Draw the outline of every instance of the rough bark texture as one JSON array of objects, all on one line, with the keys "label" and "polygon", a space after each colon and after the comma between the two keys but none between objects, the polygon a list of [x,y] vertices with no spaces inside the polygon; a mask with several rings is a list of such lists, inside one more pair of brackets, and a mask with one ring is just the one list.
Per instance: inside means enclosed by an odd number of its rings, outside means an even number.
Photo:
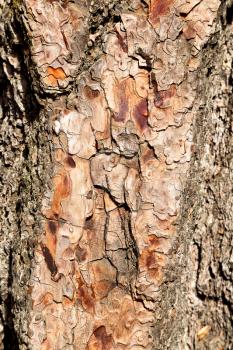
[{"label": "rough bark texture", "polygon": [[0,349],[64,350],[157,349],[232,349],[232,224],[231,171],[232,141],[231,137],[232,91],[232,31],[231,2],[199,0],[104,1],[0,0],[1,22],[0,82],[2,91],[1,102],[2,199],[0,249],[1,264],[0,303]]},{"label": "rough bark texture", "polygon": [[[187,225],[186,238],[191,231],[193,236],[188,248],[188,257],[192,257],[188,263],[188,270],[192,272],[191,284],[188,290],[188,295],[192,328],[190,333],[193,339],[193,332],[203,329],[203,333],[197,333],[194,346],[199,349],[233,349],[233,334],[232,330],[233,314],[233,269],[232,230],[233,226],[232,207],[232,160],[233,150],[232,127],[233,101],[232,97],[233,89],[233,70],[232,64],[233,48],[232,3],[228,2],[228,7],[222,6],[219,13],[219,21],[216,34],[211,39],[203,54],[202,70],[199,75],[199,82],[205,82],[199,89],[201,103],[196,122],[195,131],[196,154],[191,169],[191,178],[189,184],[190,189],[187,202],[185,207],[187,211],[191,204],[190,196],[194,196],[192,213],[187,218]],[[197,343],[199,337],[203,342]]]},{"label": "rough bark texture", "polygon": [[[174,255],[174,259],[178,267],[176,280],[173,286],[169,286],[162,309],[163,313],[160,322],[157,322],[155,328],[158,341],[155,345],[155,349],[204,349],[209,350],[232,349],[233,345],[232,322],[233,322],[232,301],[233,292],[232,287],[232,155],[233,140],[232,135],[232,95],[233,85],[232,54],[233,50],[232,11],[232,2],[223,2],[218,13],[216,31],[204,47],[202,61],[198,77],[198,87],[197,102],[199,107],[194,121],[194,151],[181,207],[181,213],[177,224],[179,229],[178,248]],[[168,317],[170,311],[175,306],[174,318]]]}]

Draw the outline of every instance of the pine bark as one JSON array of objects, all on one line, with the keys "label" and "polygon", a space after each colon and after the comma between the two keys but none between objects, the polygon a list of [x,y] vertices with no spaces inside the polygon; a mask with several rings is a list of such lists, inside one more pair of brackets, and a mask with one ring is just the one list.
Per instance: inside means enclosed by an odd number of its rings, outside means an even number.
[{"label": "pine bark", "polygon": [[0,318],[0,350],[12,349],[55,350],[172,349],[229,350],[233,348],[232,227],[232,45],[232,1],[202,0],[64,1],[60,0],[0,0],[0,90],[1,151]]}]

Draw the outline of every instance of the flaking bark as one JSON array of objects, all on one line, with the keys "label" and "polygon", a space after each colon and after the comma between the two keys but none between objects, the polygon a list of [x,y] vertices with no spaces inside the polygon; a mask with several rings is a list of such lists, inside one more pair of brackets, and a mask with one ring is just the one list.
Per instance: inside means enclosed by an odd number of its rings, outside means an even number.
[{"label": "flaking bark", "polygon": [[232,205],[229,194],[224,188],[230,186],[230,127],[232,76],[231,60],[232,56],[230,2],[220,4],[218,0],[88,1],[13,0],[0,3],[2,13],[1,32],[2,139],[3,195],[1,250],[1,278],[0,303],[2,339],[1,349],[63,350],[158,349],[232,349],[232,324],[231,225],[230,218]]}]

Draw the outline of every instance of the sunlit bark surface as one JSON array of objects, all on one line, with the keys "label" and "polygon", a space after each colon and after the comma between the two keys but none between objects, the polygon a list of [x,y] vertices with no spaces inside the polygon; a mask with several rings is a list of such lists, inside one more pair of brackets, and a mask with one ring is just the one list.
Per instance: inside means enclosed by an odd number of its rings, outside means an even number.
[{"label": "sunlit bark surface", "polygon": [[[49,124],[52,131],[47,141],[51,158],[49,180],[42,190],[41,207],[39,216],[40,230],[36,234],[28,297],[31,301],[28,319],[28,347],[33,350],[124,350],[152,350],[155,343],[153,329],[156,322],[157,305],[162,302],[161,288],[174,279],[171,267],[176,247],[174,243],[179,233],[175,224],[179,215],[193,148],[193,124],[199,104],[197,97],[197,74],[200,63],[202,49],[215,29],[215,22],[220,0],[148,0],[91,2],[85,1],[24,0],[19,4],[13,1],[23,33],[28,42],[28,55],[31,61],[31,82],[37,102],[44,114],[44,122]],[[8,65],[17,68],[17,60],[11,55],[5,57]],[[5,75],[11,80],[11,72],[5,67]],[[166,317],[175,317],[172,308]]]}]

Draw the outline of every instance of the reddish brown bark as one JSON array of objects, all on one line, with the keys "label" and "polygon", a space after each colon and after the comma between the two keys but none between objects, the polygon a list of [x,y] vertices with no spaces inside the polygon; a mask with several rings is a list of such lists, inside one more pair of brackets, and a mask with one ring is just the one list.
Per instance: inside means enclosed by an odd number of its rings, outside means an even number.
[{"label": "reddish brown bark", "polygon": [[[26,36],[30,41],[29,53],[33,66],[31,73],[35,94],[51,128],[51,182],[46,189],[41,202],[41,232],[36,238],[29,291],[31,302],[29,324],[29,348],[35,350],[68,350],[153,349],[155,342],[153,333],[158,305],[161,301],[161,291],[170,280],[170,271],[177,238],[179,234],[176,223],[180,213],[193,150],[193,125],[199,104],[197,97],[197,73],[202,55],[202,49],[215,29],[214,21],[221,1],[195,0],[190,1],[180,0],[122,1],[118,4],[106,1],[105,7],[85,1],[23,0],[21,5],[15,5]],[[96,14],[99,27],[93,30],[96,5],[104,16],[109,11],[109,24]],[[201,341],[209,330],[202,327],[197,336]],[[172,319],[175,312],[172,308],[169,312]]]}]

